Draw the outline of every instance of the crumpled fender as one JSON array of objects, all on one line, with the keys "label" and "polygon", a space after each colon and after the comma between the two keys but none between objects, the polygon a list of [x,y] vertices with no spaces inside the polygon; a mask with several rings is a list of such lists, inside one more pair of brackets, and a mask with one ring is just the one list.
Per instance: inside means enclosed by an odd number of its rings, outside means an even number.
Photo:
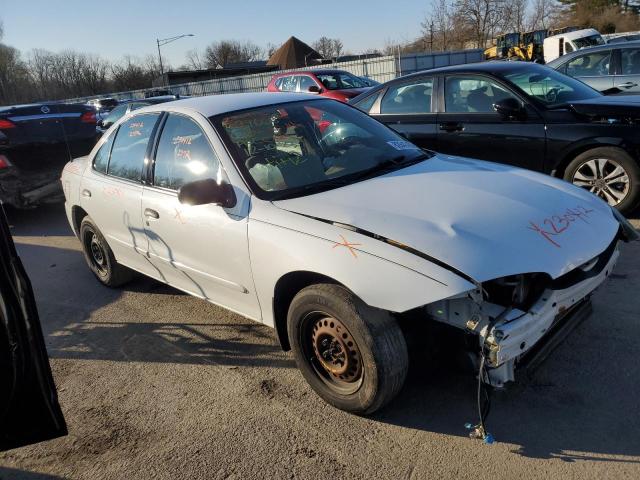
[{"label": "crumpled fender", "polygon": [[267,206],[261,202],[255,202],[252,207],[249,224],[249,251],[256,290],[262,310],[264,324],[274,325],[272,306],[275,286],[280,278],[291,272],[301,271],[317,273],[331,278],[347,287],[369,305],[394,312],[403,312],[420,306],[474,289],[474,284],[447,269],[433,264],[408,252],[375,239],[333,225],[329,225],[301,215]]}]

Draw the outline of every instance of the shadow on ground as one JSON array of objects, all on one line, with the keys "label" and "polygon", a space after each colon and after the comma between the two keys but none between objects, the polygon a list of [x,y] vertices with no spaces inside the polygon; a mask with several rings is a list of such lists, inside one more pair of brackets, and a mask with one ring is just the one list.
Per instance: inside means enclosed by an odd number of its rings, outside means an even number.
[{"label": "shadow on ground", "polygon": [[1,467],[0,465],[0,480],[5,480],[63,480],[64,477],[62,477],[46,474],[39,473],[16,469]]}]

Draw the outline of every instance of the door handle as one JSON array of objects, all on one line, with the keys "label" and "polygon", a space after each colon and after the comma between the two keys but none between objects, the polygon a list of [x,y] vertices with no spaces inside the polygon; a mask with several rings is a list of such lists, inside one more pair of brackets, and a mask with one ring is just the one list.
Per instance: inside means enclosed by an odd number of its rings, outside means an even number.
[{"label": "door handle", "polygon": [[620,84],[619,83],[618,88],[632,88],[638,86],[638,84],[633,82],[625,82],[627,83]]},{"label": "door handle", "polygon": [[155,210],[147,208],[144,211],[144,213],[145,217],[153,219],[159,219],[159,213]]},{"label": "door handle", "polygon": [[444,122],[439,125],[439,129],[442,131],[450,132],[463,131],[464,127],[462,123],[458,122]]},{"label": "door handle", "polygon": [[91,197],[91,192],[87,189],[83,189],[82,192],[82,196],[85,197]]}]

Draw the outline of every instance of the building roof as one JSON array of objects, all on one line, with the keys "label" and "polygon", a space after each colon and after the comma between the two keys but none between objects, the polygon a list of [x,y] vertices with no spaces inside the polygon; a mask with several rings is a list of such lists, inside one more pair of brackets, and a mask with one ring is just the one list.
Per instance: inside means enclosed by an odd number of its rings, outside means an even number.
[{"label": "building roof", "polygon": [[316,51],[308,45],[292,35],[278,50],[276,50],[267,62],[267,65],[276,65],[283,69],[297,68],[315,64],[314,60],[322,60],[322,56]]}]

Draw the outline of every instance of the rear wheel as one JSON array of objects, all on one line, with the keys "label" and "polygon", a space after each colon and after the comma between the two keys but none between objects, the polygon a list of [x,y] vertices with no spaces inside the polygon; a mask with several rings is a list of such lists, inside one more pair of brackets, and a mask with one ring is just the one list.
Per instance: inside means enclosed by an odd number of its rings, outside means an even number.
[{"label": "rear wheel", "polygon": [[328,403],[340,409],[355,413],[370,414],[382,407],[397,395],[405,380],[408,368],[407,347],[402,333],[395,319],[387,312],[370,307],[345,288],[337,285],[321,284],[308,287],[299,292],[293,300],[288,313],[288,333],[296,363],[310,386]]},{"label": "rear wheel", "polygon": [[118,264],[105,238],[93,222],[90,217],[86,216],[82,221],[80,227],[80,237],[82,244],[85,259],[89,267],[101,283],[110,287],[116,287],[124,284],[131,280],[135,275],[133,271],[122,265]]},{"label": "rear wheel", "polygon": [[640,168],[637,162],[623,150],[615,147],[600,147],[585,152],[579,155],[568,165],[563,178],[575,185],[586,189],[603,199],[611,206],[625,213],[632,211],[638,204],[640,200]]}]

